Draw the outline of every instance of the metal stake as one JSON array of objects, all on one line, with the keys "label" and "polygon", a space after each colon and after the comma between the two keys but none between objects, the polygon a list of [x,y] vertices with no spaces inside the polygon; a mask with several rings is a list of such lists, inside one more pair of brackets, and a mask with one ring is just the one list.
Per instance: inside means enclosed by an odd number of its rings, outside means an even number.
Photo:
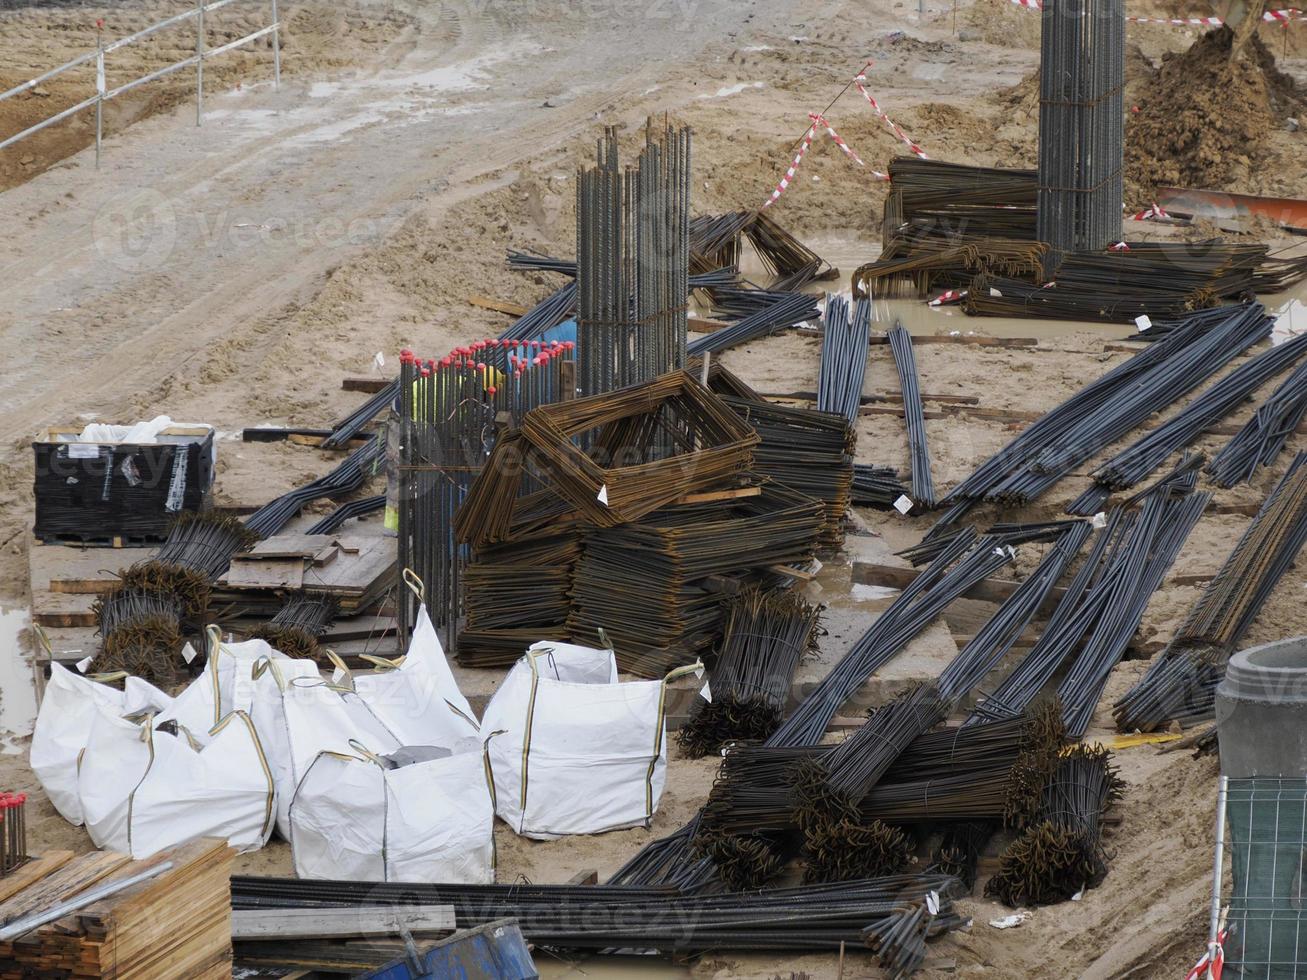
[{"label": "metal stake", "polygon": [[1207,980],[1213,980],[1213,970],[1218,943],[1223,856],[1225,836],[1225,823],[1228,789],[1228,777],[1223,774],[1219,777],[1218,789],[1212,899],[1210,911],[1209,930]]},{"label": "metal stake", "polygon": [[274,61],[274,89],[279,90],[280,85],[281,67],[279,33],[280,29],[277,0],[271,0],[271,9],[273,29],[272,34]]},{"label": "metal stake", "polygon": [[202,123],[203,101],[203,63],[205,47],[205,26],[204,22],[205,0],[197,0],[197,36],[196,40],[197,94],[197,101],[196,124],[198,128]]},{"label": "metal stake", "polygon": [[95,162],[96,169],[100,169],[102,145],[103,121],[103,105],[106,88],[103,43],[103,19],[97,19],[96,23],[97,33],[96,74],[97,97],[96,108],[96,139]]}]

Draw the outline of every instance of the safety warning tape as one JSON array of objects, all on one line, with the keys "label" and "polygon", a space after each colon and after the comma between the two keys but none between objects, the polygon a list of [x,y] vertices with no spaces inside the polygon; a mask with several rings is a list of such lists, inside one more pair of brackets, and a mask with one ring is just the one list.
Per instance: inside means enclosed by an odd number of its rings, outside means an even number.
[{"label": "safety warning tape", "polygon": [[1172,217],[1155,202],[1151,206],[1143,211],[1130,215],[1128,220],[1140,221],[1153,220],[1168,220]]},{"label": "safety warning tape", "polygon": [[867,80],[866,71],[872,66],[873,62],[869,60],[854,80],[855,85],[879,117],[904,144],[908,146],[912,153],[923,159],[930,159],[917,143],[908,137],[904,131],[888,117],[877,101],[868,91],[865,86]]},{"label": "safety warning tape", "polygon": [[[865,167],[865,163],[831,125],[821,113],[808,113],[811,123],[792,162],[767,201],[763,205],[764,209],[775,202],[789,187],[793,182],[798,169],[804,157],[808,151],[819,127],[823,128],[832,140],[848,157],[859,165]],[[868,167],[874,179],[881,181],[889,181],[889,175]]]}]

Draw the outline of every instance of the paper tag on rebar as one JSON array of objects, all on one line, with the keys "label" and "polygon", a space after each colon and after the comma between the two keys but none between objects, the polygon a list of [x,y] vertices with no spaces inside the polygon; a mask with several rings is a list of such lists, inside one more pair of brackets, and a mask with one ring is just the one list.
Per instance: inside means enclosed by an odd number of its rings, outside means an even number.
[{"label": "paper tag on rebar", "polygon": [[77,662],[76,667],[79,673],[85,673],[90,666],[94,659],[94,655],[88,656]]},{"label": "paper tag on rebar", "polygon": [[1100,529],[1106,526],[1107,522],[1105,512],[1100,511],[1091,517],[1091,526],[1096,529]]},{"label": "paper tag on rebar", "polygon": [[901,495],[892,506],[902,514],[905,515],[912,509],[913,503],[907,495]]},{"label": "paper tag on rebar", "polygon": [[928,892],[925,899],[927,910],[931,916],[937,916],[939,912],[939,896],[934,890]]},{"label": "paper tag on rebar", "polygon": [[1151,319],[1145,314],[1141,314],[1140,316],[1136,317],[1134,321],[1140,332],[1145,332],[1152,327]]},{"label": "paper tag on rebar", "polygon": [[198,653],[192,644],[188,642],[184,646],[181,652],[182,657],[187,664],[190,664],[198,655]]},{"label": "paper tag on rebar", "polygon": [[332,683],[338,685],[346,679],[346,672],[339,668],[337,668],[333,671],[332,678]]},{"label": "paper tag on rebar", "polygon": [[606,506],[608,506],[608,489],[605,483],[600,489],[597,495],[597,500]]},{"label": "paper tag on rebar", "polygon": [[712,695],[710,686],[710,682],[706,682],[700,692],[700,696],[707,702],[712,703]]}]

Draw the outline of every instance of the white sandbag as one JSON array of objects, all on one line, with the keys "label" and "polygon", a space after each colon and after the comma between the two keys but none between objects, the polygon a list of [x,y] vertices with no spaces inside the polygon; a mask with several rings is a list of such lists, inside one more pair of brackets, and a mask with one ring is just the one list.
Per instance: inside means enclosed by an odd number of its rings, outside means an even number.
[{"label": "white sandbag", "polygon": [[492,883],[494,878],[493,828],[495,808],[483,750],[476,746],[450,756],[387,769],[376,756],[319,753],[301,780],[290,809],[291,842],[295,873],[304,878],[399,882]]},{"label": "white sandbag", "polygon": [[[153,710],[165,710],[172,700],[166,694],[139,678],[128,677],[123,691],[52,662],[48,681],[35,724],[29,757],[30,765],[56,810],[74,825],[81,825],[83,817],[77,791],[77,758],[86,746],[97,707],[103,706],[107,711],[117,715]],[[124,674],[103,676],[121,679]]]},{"label": "white sandbag", "polygon": [[383,755],[401,744],[356,696],[344,689],[324,682],[314,660],[288,659],[264,659],[255,663],[252,717],[277,785],[277,829],[289,839],[288,809],[300,779],[320,752],[350,753],[352,741]]},{"label": "white sandbag", "polygon": [[498,814],[520,835],[540,839],[648,825],[659,803],[666,779],[664,704],[667,681],[702,669],[701,663],[677,669],[661,681],[618,682],[614,652],[546,641],[533,645],[512,669],[488,706],[482,721],[482,731],[495,733],[488,740]]},{"label": "white sandbag", "polygon": [[175,734],[155,729],[151,716],[139,723],[120,717],[104,704],[96,706],[87,745],[80,758],[77,773],[78,793],[88,832],[96,846],[118,850],[140,860],[199,836],[223,838],[240,850],[256,850],[266,842],[273,826],[275,784],[250,718],[243,712],[234,712],[207,732],[208,744],[202,746],[183,728]]},{"label": "white sandbag", "polygon": [[433,745],[453,749],[468,739],[479,741],[480,729],[470,705],[458,687],[425,606],[420,606],[407,654],[394,662],[371,658],[382,669],[365,673],[352,672],[337,658],[334,678],[344,686],[352,688],[377,718],[381,720],[403,745]]}]

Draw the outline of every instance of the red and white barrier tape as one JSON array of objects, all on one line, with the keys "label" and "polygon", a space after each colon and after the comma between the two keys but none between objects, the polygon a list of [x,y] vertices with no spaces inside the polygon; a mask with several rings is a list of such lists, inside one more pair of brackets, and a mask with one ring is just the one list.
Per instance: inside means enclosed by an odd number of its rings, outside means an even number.
[{"label": "red and white barrier tape", "polygon": [[[869,60],[863,70],[855,77],[854,82],[859,91],[864,97],[878,116],[904,144],[908,146],[912,153],[923,159],[930,159],[919,145],[909,138],[903,130],[889,118],[873,96],[868,91],[865,86],[867,69],[873,64]],[[1028,0],[1028,2],[1035,2],[1035,0]]]},{"label": "red and white barrier tape", "polygon": [[929,301],[930,306],[935,307],[959,303],[967,294],[967,290],[951,290],[946,291],[937,297]]},{"label": "red and white barrier tape", "polygon": [[1207,970],[1209,962],[1211,962],[1211,975],[1214,980],[1220,980],[1223,969],[1223,945],[1227,932],[1223,930],[1218,936],[1215,948],[1215,957],[1213,960],[1211,950],[1206,951],[1195,965],[1186,975],[1185,980],[1199,980]]},{"label": "red and white barrier tape", "polygon": [[[825,129],[832,140],[848,157],[859,165],[865,167],[865,163],[820,113],[808,113],[811,123],[791,164],[768,199],[764,204],[764,208],[770,206],[786,191],[793,182],[798,169],[814,138],[819,126]],[[889,175],[868,167],[875,180],[889,181]]]},{"label": "red and white barrier tape", "polygon": [[[1224,24],[1223,18],[1208,16],[1207,17],[1173,18],[1125,17],[1128,23],[1140,23],[1163,24],[1175,26],[1197,26],[1218,27]],[[1285,8],[1262,12],[1262,21],[1286,23],[1307,20],[1307,17],[1301,16],[1304,12],[1298,8]],[[1013,4],[1028,9],[1038,11],[1043,9],[1042,0],[1010,0]]]},{"label": "red and white barrier tape", "polygon": [[1128,220],[1140,221],[1151,220],[1169,220],[1171,216],[1163,209],[1158,204],[1154,202],[1151,206],[1143,211],[1131,215]]},{"label": "red and white barrier tape", "polygon": [[860,166],[866,166],[862,160],[837,133],[826,119],[820,113],[809,113],[809,117],[815,125],[819,124],[825,128],[828,134],[840,149]]},{"label": "red and white barrier tape", "polygon": [[804,156],[810,147],[818,125],[814,120],[803,139],[794,159],[767,201],[763,204],[764,208],[769,206],[777,200],[788,187],[793,179]]}]

